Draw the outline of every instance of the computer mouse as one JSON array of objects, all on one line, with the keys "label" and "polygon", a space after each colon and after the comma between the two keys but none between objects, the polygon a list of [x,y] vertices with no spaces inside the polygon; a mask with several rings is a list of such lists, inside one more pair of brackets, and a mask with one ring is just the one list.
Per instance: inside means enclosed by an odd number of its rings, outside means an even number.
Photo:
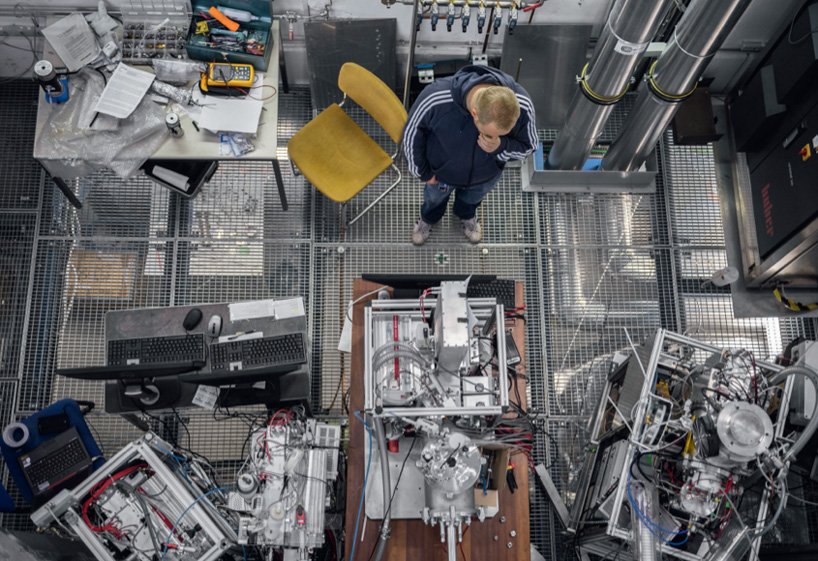
[{"label": "computer mouse", "polygon": [[187,331],[193,330],[200,322],[203,316],[202,311],[197,308],[192,308],[187,314],[184,319],[182,323],[183,328]]},{"label": "computer mouse", "polygon": [[222,320],[221,316],[217,315],[213,315],[209,320],[207,332],[212,338],[218,337],[221,332],[222,328]]}]

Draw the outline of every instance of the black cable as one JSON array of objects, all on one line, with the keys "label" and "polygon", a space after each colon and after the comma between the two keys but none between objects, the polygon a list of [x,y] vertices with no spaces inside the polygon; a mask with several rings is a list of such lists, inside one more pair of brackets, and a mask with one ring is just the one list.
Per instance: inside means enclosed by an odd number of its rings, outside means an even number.
[{"label": "black cable", "polygon": [[815,3],[814,1],[812,2],[808,2],[804,4],[797,10],[792,19],[789,29],[787,37],[788,43],[791,45],[797,45],[808,39],[811,35],[817,31],[817,30],[810,28],[810,31],[802,36],[795,40],[792,39],[792,33],[794,29],[794,24],[805,8]]},{"label": "black cable", "polygon": [[727,397],[712,388],[702,387],[700,391],[702,395],[708,403],[714,410],[719,411],[721,410],[721,406],[714,402],[712,400],[707,394],[706,391],[714,392],[721,397]]},{"label": "black cable", "polygon": [[[0,84],[4,84],[12,82],[19,79],[23,79],[26,75],[30,73],[40,58],[32,40],[29,36],[24,36],[29,45],[29,49],[27,49],[15,46],[8,43],[4,40],[0,41],[0,44],[4,45],[10,48],[31,52],[33,59],[30,65],[27,66],[26,69],[17,75],[0,80]],[[33,80],[33,76],[28,77]]]},{"label": "black cable", "polygon": [[[655,453],[651,451],[640,451],[634,458],[629,469],[630,474],[633,478],[634,475],[633,470],[634,465],[635,465],[640,474],[644,479],[646,481],[651,481],[651,479],[643,470],[641,464],[641,458],[648,454]],[[654,470],[655,473],[655,467]]]},{"label": "black cable", "polygon": [[[391,506],[398,489],[399,485],[404,469],[418,439],[413,437],[411,446],[404,459],[397,477],[394,489],[391,495],[387,508],[385,512],[384,519],[388,516],[391,511]],[[376,543],[367,559],[371,561],[378,546],[378,542],[376,539]],[[380,534],[383,525],[382,521],[377,534]]]},{"label": "black cable", "polygon": [[187,423],[183,420],[181,416],[175,407],[172,407],[171,410],[173,414],[177,420],[179,425],[181,425],[185,432],[187,437],[187,444],[188,448],[181,448],[184,450],[189,450],[192,446],[192,441],[191,434],[187,426]]},{"label": "black cable", "polygon": [[519,389],[518,380],[519,373],[517,371],[516,367],[511,366],[507,366],[508,372],[510,372],[513,379],[512,383],[516,398],[517,398],[517,403],[519,406],[522,411],[522,405],[523,403]]}]

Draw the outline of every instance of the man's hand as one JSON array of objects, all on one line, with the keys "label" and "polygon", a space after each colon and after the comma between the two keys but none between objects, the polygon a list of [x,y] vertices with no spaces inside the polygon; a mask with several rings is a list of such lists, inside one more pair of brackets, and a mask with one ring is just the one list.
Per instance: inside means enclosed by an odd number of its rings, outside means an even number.
[{"label": "man's hand", "polygon": [[500,146],[501,141],[499,136],[491,136],[479,133],[477,142],[480,148],[487,153],[491,153],[497,150]]},{"label": "man's hand", "polygon": [[426,183],[432,184],[434,184],[433,185],[438,183],[438,181],[436,178],[436,176],[432,176],[432,178]]}]

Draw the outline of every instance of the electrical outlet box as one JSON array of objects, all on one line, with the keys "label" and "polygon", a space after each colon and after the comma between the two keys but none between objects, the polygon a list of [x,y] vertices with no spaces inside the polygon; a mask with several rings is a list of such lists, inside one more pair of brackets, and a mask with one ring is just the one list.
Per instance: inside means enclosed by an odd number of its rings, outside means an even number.
[{"label": "electrical outlet box", "polygon": [[473,55],[472,60],[472,64],[475,65],[479,65],[488,66],[488,55],[484,54],[479,54],[477,55]]}]

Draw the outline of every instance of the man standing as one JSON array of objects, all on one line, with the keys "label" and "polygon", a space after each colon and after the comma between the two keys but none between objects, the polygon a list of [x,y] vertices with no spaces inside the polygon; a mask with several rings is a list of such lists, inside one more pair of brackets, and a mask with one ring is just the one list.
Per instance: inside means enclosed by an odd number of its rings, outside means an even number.
[{"label": "man standing", "polygon": [[467,66],[450,77],[440,79],[425,88],[411,108],[403,135],[403,145],[410,172],[426,183],[420,217],[413,229],[412,241],[416,246],[425,243],[434,225],[444,216],[450,194],[455,193],[453,212],[461,221],[464,234],[471,243],[480,242],[483,230],[475,215],[482,200],[496,185],[507,162],[524,158],[534,150],[538,141],[533,104],[527,92],[508,75],[499,70],[485,66]]}]

